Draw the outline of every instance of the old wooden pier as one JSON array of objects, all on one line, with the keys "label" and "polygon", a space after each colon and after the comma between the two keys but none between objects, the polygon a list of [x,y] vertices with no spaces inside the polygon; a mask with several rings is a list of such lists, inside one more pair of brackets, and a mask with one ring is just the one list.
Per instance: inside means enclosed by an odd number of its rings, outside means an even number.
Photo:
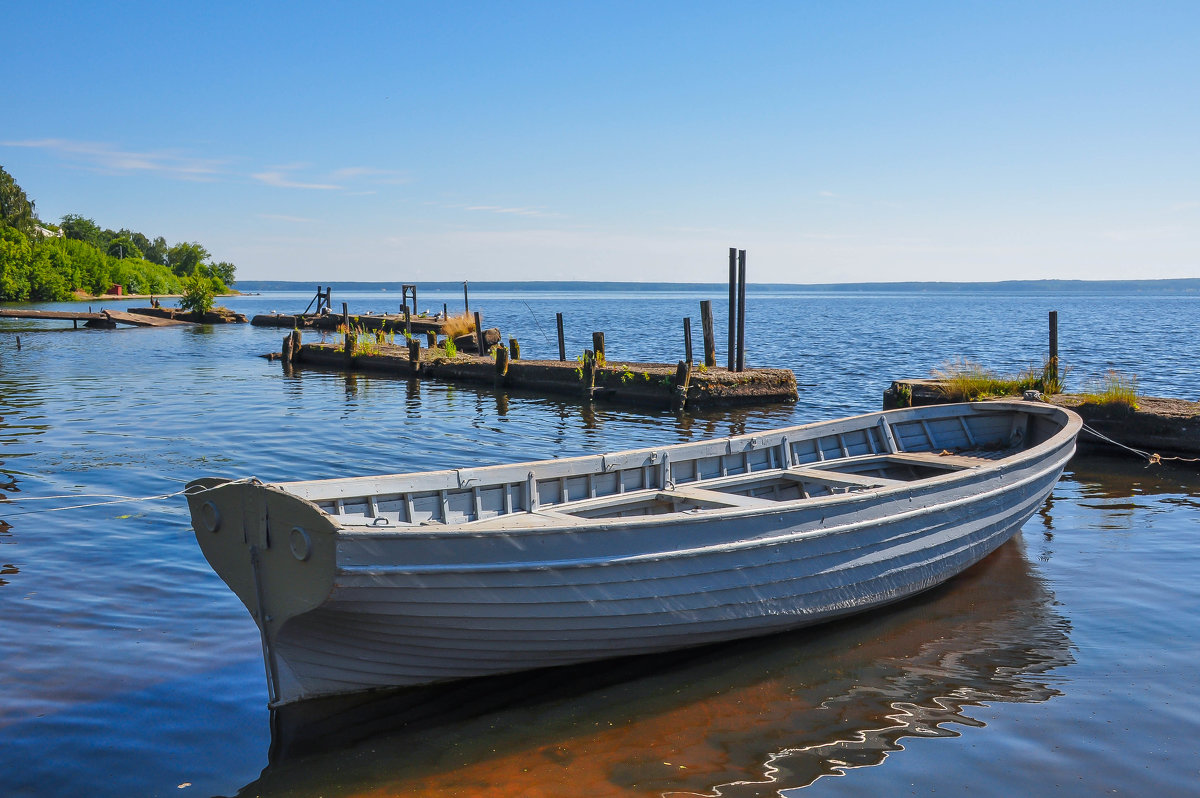
[{"label": "old wooden pier", "polygon": [[589,349],[580,360],[526,360],[512,356],[520,351],[515,340],[494,348],[494,355],[458,354],[450,358],[442,348],[424,348],[416,339],[403,346],[374,342],[360,346],[353,335],[348,338],[349,344],[304,344],[298,329],[284,339],[281,357],[286,364],[319,367],[358,372],[369,372],[404,378],[436,379],[526,390],[629,405],[680,410],[795,401],[797,394],[795,375],[788,369],[748,369],[740,372],[690,364],[683,360],[676,364],[608,361]]},{"label": "old wooden pier", "polygon": [[0,309],[0,318],[11,318],[45,320],[65,320],[73,322],[73,327],[77,329],[82,321],[84,327],[91,328],[114,329],[120,324],[138,327],[153,327],[174,326],[189,323],[185,321],[145,315],[129,312],[103,310],[98,312],[27,310],[21,309]]}]

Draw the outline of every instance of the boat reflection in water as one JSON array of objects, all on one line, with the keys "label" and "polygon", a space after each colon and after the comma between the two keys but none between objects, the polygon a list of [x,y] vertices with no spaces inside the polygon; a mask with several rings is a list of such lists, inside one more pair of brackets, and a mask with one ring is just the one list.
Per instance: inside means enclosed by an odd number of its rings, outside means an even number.
[{"label": "boat reflection in water", "polygon": [[319,794],[516,795],[774,795],[783,789],[807,786],[823,776],[880,764],[909,737],[956,737],[962,727],[983,727],[970,710],[988,702],[1043,702],[1059,694],[1051,671],[1071,663],[1069,623],[1055,611],[1053,596],[1033,572],[1018,536],[972,569],[938,589],[869,616],[794,633],[676,653],[455,683],[445,687],[401,690],[381,697],[319,700],[284,707],[274,715],[271,763],[241,795]]}]

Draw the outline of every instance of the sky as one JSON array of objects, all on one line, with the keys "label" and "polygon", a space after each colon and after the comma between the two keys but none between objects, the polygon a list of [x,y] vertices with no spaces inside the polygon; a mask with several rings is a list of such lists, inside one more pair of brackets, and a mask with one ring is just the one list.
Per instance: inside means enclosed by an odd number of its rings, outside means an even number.
[{"label": "sky", "polygon": [[0,161],[50,222],[75,212],[108,227],[204,244],[215,259],[235,262],[241,280],[599,280],[724,282],[729,246],[747,250],[749,282],[799,283],[1200,277],[1200,2],[1063,1],[781,2],[588,2],[239,2],[10,3],[3,13],[5,80],[0,90]]}]

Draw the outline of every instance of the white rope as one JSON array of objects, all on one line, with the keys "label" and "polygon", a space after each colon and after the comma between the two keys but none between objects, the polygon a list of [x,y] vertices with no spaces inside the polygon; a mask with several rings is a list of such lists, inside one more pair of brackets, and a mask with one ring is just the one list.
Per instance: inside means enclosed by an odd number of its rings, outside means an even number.
[{"label": "white rope", "polygon": [[[173,498],[187,493],[187,488],[174,492],[142,497],[130,497],[107,494],[80,494],[56,496],[22,497],[16,500],[0,496],[0,500],[7,498],[6,504],[10,506],[19,506],[27,502],[54,499],[107,498],[114,500],[50,508],[5,513],[5,517],[11,517],[42,513],[46,513],[106,506],[125,503],[155,501]],[[256,477],[234,480],[224,484],[239,484],[257,481]]]},{"label": "white rope", "polygon": [[[119,497],[112,501],[98,502],[43,509],[21,511],[4,513],[6,517],[11,517],[42,513],[47,513],[112,505],[125,503],[161,500],[175,497],[184,494],[186,489],[172,493],[143,497]],[[103,496],[98,494],[94,495],[83,494],[78,496],[50,497],[31,497],[19,499],[19,503],[45,498],[85,498]]]},{"label": "white rope", "polygon": [[1118,447],[1126,450],[1148,460],[1152,459],[1151,454],[1145,451],[1131,447],[1116,441],[1084,423],[1082,429],[1098,438]]},{"label": "white rope", "polygon": [[1151,453],[1125,445],[1111,438],[1084,424],[1082,429],[1100,439],[1120,448],[1124,449],[1145,459],[1152,465],[1159,465],[1166,461],[1186,462],[1187,463],[1200,462],[1200,458],[1186,458],[1174,456],[1163,456],[1158,453]]}]

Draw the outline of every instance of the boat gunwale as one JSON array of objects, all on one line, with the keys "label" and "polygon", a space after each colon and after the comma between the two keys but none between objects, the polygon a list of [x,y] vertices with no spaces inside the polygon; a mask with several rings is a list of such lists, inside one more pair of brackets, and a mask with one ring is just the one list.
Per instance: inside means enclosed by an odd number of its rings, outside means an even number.
[{"label": "boat gunwale", "polygon": [[[959,416],[967,412],[995,412],[1014,411],[1050,416],[1062,413],[1069,417],[1062,431],[1070,426],[1072,412],[1065,408],[1020,400],[1006,400],[938,405],[878,411],[775,429],[744,433],[737,435],[611,452],[516,462],[503,462],[469,468],[445,469],[294,481],[273,481],[264,483],[310,502],[383,494],[391,491],[362,491],[357,488],[373,481],[415,479],[431,480],[435,478],[456,479],[462,482],[455,489],[469,486],[469,481],[483,473],[505,469],[528,470],[536,466],[558,469],[595,460],[601,466],[592,473],[604,473],[610,462],[621,460],[633,460],[640,456],[649,457],[653,463],[665,452],[687,454],[689,449],[725,444],[729,454],[764,448],[756,445],[756,440],[764,436],[788,436],[811,432],[823,427],[835,428],[843,426],[855,430],[873,427],[883,418],[905,421],[907,416],[928,416],[927,420],[942,420]],[[872,419],[874,423],[863,425],[863,421]],[[557,478],[557,474],[548,474],[545,478]],[[802,434],[793,444],[805,439]]]},{"label": "boat gunwale", "polygon": [[[379,541],[391,539],[421,540],[454,539],[466,536],[537,536],[577,532],[601,532],[614,528],[652,529],[682,523],[692,524],[736,520],[808,510],[851,509],[854,505],[905,497],[911,500],[915,491],[929,497],[954,487],[955,482],[994,479],[1041,458],[1048,458],[1054,450],[1070,446],[1057,468],[1061,471],[1074,451],[1074,445],[1059,432],[1041,444],[994,462],[994,466],[958,470],[900,484],[817,497],[793,499],[753,508],[740,506],[706,509],[699,512],[668,512],[656,515],[597,518],[580,518],[545,509],[534,512],[515,512],[514,518],[541,515],[537,525],[488,528],[472,527],[472,523],[377,527],[338,523],[338,539],[349,542]],[[948,503],[927,504],[895,516],[906,517],[984,499],[995,493],[1028,484],[1051,470],[1045,467],[1019,480],[981,493],[977,491]],[[826,527],[799,534],[819,536],[844,533],[854,527]],[[871,525],[895,517],[885,514],[862,522]],[[362,569],[383,568],[377,565],[341,565],[337,568]],[[518,569],[529,568],[530,564],[518,561],[507,564]],[[762,475],[781,474],[781,469],[759,471]],[[621,558],[606,558],[609,563],[630,562]],[[650,488],[649,494],[667,492],[662,488]],[[744,539],[755,544],[771,538]],[[645,556],[661,556],[661,550]],[[551,562],[531,565],[555,566]]]},{"label": "boat gunwale", "polygon": [[[338,562],[338,573],[411,574],[457,572],[511,572],[618,566],[773,547],[800,541],[847,535],[864,528],[877,527],[882,522],[890,523],[944,512],[950,509],[983,501],[1024,487],[1043,478],[1055,469],[1038,470],[1014,482],[999,484],[984,491],[877,517],[863,518],[840,524],[788,532],[764,537],[752,537],[695,547],[665,549],[626,555],[607,555],[585,558],[466,563],[461,562],[414,565],[348,564]],[[681,522],[680,513],[628,520],[650,520],[660,523]],[[685,516],[689,522],[706,522],[719,520],[717,514]],[[540,527],[531,530],[517,529],[511,531],[561,532],[566,530],[556,527]],[[614,519],[605,519],[607,526],[624,524],[613,524]],[[849,494],[857,500],[863,494]]]},{"label": "boat gunwale", "polygon": [[[996,460],[983,460],[975,467],[959,468],[909,481],[841,493],[771,502],[760,507],[731,506],[637,516],[588,518],[569,515],[569,508],[592,503],[603,497],[593,497],[480,519],[448,524],[441,523],[373,525],[371,519],[348,523],[336,514],[325,513],[338,528],[338,537],[349,541],[378,540],[392,537],[433,539],[469,535],[539,536],[567,531],[598,531],[613,527],[647,528],[678,523],[749,518],[811,508],[851,505],[916,490],[929,494],[958,482],[976,480],[1009,471],[1044,457],[1073,439],[1083,422],[1068,409],[1022,402],[991,402],[941,406],[959,409],[966,407],[994,412],[1009,410],[1046,415],[1065,415],[1066,423],[1045,441]],[[788,468],[776,467],[748,473],[683,482],[681,488],[704,486],[731,479],[765,479],[816,466],[814,462]],[[795,430],[860,419],[875,418],[917,409],[907,408],[900,411],[880,411],[844,419],[736,436],[747,440],[766,434],[784,436]],[[628,501],[671,493],[670,488],[659,487],[614,494]],[[816,462],[825,466],[888,457],[890,452]],[[582,457],[483,467],[479,470],[582,460],[606,455],[589,455]],[[611,456],[665,451],[666,447],[615,453]],[[511,517],[513,525],[486,527],[482,524]],[[535,524],[521,524],[519,518],[540,517]],[[690,442],[684,445],[711,443],[729,438]],[[959,413],[951,412],[942,416],[949,419]]]}]

